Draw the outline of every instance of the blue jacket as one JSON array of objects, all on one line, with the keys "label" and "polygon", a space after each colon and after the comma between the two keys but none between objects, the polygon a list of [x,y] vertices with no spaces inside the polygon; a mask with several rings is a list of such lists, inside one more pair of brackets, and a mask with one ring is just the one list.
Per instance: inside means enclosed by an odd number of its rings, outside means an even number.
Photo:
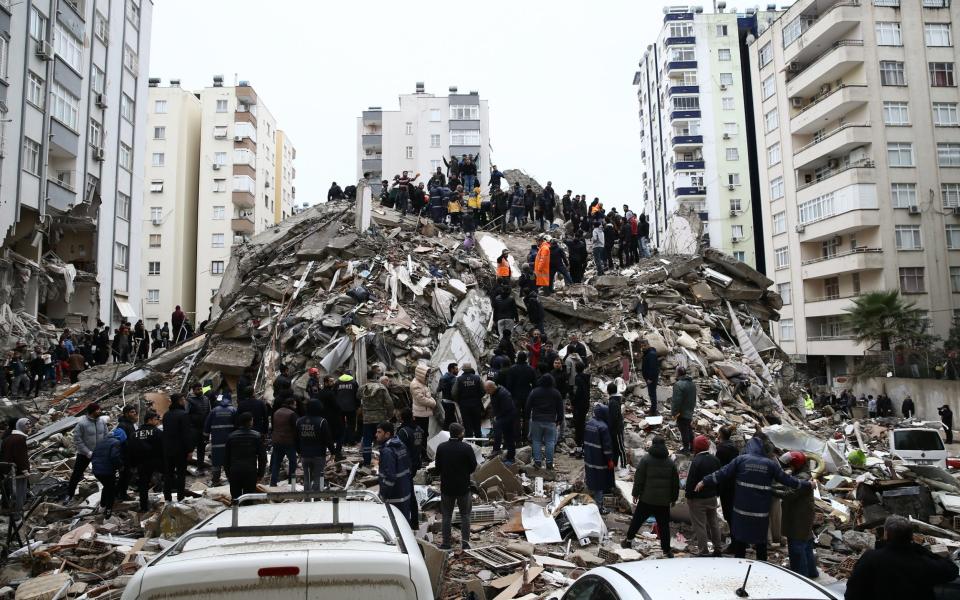
[{"label": "blue jacket", "polygon": [[608,461],[613,460],[611,435],[607,423],[607,416],[608,408],[603,405],[597,405],[594,409],[594,418],[587,422],[584,431],[583,451],[584,461],[585,487],[589,490],[606,490],[614,486],[614,471],[608,468]]},{"label": "blue jacket", "polygon": [[438,385],[438,389],[441,399],[452,401],[453,397],[453,388],[458,378],[450,372],[445,372],[440,378]]},{"label": "blue jacket", "polygon": [[298,419],[296,423],[296,448],[304,458],[319,457],[324,457],[328,449],[331,455],[335,454],[335,445],[329,424],[321,415],[321,408],[318,401],[312,401],[308,408],[308,415]]},{"label": "blue jacket", "polygon": [[513,398],[508,389],[501,385],[498,385],[496,391],[491,396],[491,407],[494,418],[506,418],[513,417],[516,412]]},{"label": "blue jacket", "polygon": [[110,435],[99,442],[94,449],[91,460],[93,475],[109,476],[114,474],[123,466],[124,444],[126,440],[126,435],[124,431],[118,428],[113,431]]},{"label": "blue jacket", "polygon": [[719,470],[703,478],[704,485],[716,485],[732,478],[736,482],[731,528],[732,536],[735,540],[751,544],[766,544],[769,524],[769,514],[772,496],[772,484],[775,480],[787,487],[795,489],[812,486],[809,481],[802,482],[784,472],[778,462],[765,455],[762,440],[758,437],[754,437],[747,444],[743,453]]},{"label": "blue jacket", "polygon": [[226,444],[228,437],[236,427],[236,410],[232,405],[229,397],[224,396],[224,400],[207,415],[204,425],[204,433],[211,436],[211,460],[214,467],[220,467],[224,466]]},{"label": "blue jacket", "polygon": [[392,436],[380,447],[379,478],[380,495],[384,502],[399,505],[401,512],[406,513],[412,490],[411,465],[406,446],[397,436]]}]

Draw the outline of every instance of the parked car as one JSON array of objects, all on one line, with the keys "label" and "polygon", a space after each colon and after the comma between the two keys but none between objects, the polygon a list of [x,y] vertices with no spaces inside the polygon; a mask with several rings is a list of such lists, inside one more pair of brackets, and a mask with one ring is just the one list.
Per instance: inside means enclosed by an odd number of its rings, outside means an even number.
[{"label": "parked car", "polygon": [[937,466],[943,469],[947,469],[947,452],[940,434],[940,430],[927,428],[899,428],[890,430],[888,434],[890,453],[894,458],[898,458],[909,464]]},{"label": "parked car", "polygon": [[842,595],[836,595],[817,583],[779,566],[767,562],[730,558],[681,558],[675,559],[649,560],[619,563],[592,569],[576,580],[568,589],[550,597],[565,600],[730,600],[738,597],[737,590],[743,587],[750,597],[771,600],[842,600]]},{"label": "parked car", "polygon": [[[135,574],[123,592],[122,600],[157,598],[247,599],[254,600],[296,598],[363,598],[367,600],[434,600],[431,581],[422,553],[407,522],[396,509],[378,501],[353,500],[353,493],[340,496],[328,494],[313,502],[299,501],[242,506],[236,505],[205,520],[184,534],[168,549]],[[316,493],[247,494],[241,500],[269,500],[316,497]]]}]

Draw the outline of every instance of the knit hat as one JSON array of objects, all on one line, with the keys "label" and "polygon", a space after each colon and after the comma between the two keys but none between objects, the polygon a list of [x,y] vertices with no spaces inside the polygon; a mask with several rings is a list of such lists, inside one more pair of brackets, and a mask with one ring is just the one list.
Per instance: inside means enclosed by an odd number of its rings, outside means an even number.
[{"label": "knit hat", "polygon": [[26,433],[29,428],[30,424],[30,420],[27,418],[21,418],[16,421],[15,428],[16,430],[21,432]]},{"label": "knit hat", "polygon": [[702,435],[699,435],[694,438],[692,446],[695,453],[698,453],[709,450],[710,446],[710,442],[708,438]]}]

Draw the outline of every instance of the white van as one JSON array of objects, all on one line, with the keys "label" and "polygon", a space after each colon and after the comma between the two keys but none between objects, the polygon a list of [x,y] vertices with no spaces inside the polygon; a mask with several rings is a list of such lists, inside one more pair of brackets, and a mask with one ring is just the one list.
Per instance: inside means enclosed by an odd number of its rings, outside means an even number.
[{"label": "white van", "polygon": [[[168,549],[135,574],[123,592],[122,600],[179,598],[184,600],[229,599],[265,600],[294,598],[319,600],[353,598],[368,600],[434,600],[430,577],[418,543],[402,515],[367,491],[355,492],[334,492],[250,494],[238,498],[231,509],[225,509],[185,533]],[[252,500],[290,500],[298,501],[240,506]],[[376,501],[346,500],[360,495],[370,497]]]},{"label": "white van", "polygon": [[889,430],[889,444],[890,452],[893,458],[898,458],[909,464],[936,466],[946,470],[947,452],[938,429],[922,428],[901,428]]}]

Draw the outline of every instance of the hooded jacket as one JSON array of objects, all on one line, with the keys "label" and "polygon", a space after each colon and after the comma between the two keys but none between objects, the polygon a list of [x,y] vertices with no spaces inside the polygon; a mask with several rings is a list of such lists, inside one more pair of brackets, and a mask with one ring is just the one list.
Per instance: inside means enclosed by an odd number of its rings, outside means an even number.
[{"label": "hooded jacket", "polygon": [[882,548],[869,550],[862,555],[856,564],[847,583],[845,594],[846,600],[896,600],[907,598],[914,600],[931,600],[935,598],[933,586],[951,582],[958,577],[958,567],[953,561],[935,555],[927,548],[912,542],[905,544],[887,542]]},{"label": "hooded jacket", "polygon": [[114,430],[110,435],[99,442],[95,448],[91,459],[92,471],[94,475],[103,476],[109,476],[114,474],[118,470],[123,467],[124,449],[124,444],[126,441],[126,433],[120,428]]},{"label": "hooded jacket", "polygon": [[583,446],[585,487],[589,490],[606,490],[614,485],[614,471],[608,467],[613,460],[612,447],[612,441],[607,423],[607,416],[608,408],[599,403],[594,409],[594,417],[585,424]]},{"label": "hooded jacket", "polygon": [[108,436],[108,432],[107,425],[98,418],[92,419],[87,415],[78,420],[73,432],[74,442],[78,454],[91,458],[94,450],[99,443]]},{"label": "hooded jacket", "polygon": [[22,474],[29,470],[29,457],[27,449],[27,434],[16,428],[2,443],[2,458],[3,462],[12,463],[16,466],[16,474]]},{"label": "hooded jacket", "polygon": [[668,506],[677,500],[679,496],[679,474],[676,466],[669,456],[665,445],[654,443],[642,458],[635,474],[633,489],[633,496],[643,503],[653,506]]},{"label": "hooded jacket", "polygon": [[519,320],[517,305],[512,295],[508,293],[496,296],[492,301],[493,315],[494,322],[505,319]]},{"label": "hooded jacket", "polygon": [[685,375],[680,377],[673,387],[673,392],[671,410],[672,415],[684,419],[693,419],[696,402],[697,389],[695,384],[689,375]]},{"label": "hooded jacket", "polygon": [[522,407],[526,402],[529,395],[532,390],[537,378],[536,371],[526,362],[520,362],[507,369],[504,374],[504,385],[510,392],[515,404]]},{"label": "hooded jacket", "polygon": [[414,417],[423,418],[430,417],[433,413],[436,404],[436,400],[432,398],[425,378],[430,368],[423,364],[418,364],[415,370],[415,376],[410,385],[410,391],[412,399],[412,411]]},{"label": "hooded jacket", "polygon": [[537,387],[532,390],[525,405],[526,419],[541,422],[559,424],[563,418],[563,401],[560,393],[555,387],[553,377],[549,374],[545,374],[537,381]]},{"label": "hooded jacket", "polygon": [[273,427],[271,439],[274,445],[280,445],[290,447],[295,445],[296,441],[296,424],[298,416],[292,409],[287,406],[281,406],[274,414],[272,423]]}]

